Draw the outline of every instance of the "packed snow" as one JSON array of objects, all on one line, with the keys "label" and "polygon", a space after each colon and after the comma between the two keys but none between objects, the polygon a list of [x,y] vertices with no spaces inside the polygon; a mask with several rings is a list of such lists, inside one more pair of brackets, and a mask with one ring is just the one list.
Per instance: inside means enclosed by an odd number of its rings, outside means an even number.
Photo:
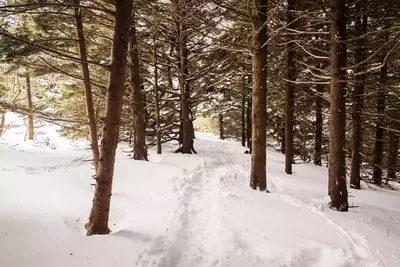
[{"label": "packed snow", "polygon": [[6,124],[11,125],[0,140],[0,267],[65,267],[76,266],[117,267],[148,266],[171,267],[221,266],[253,267],[257,266],[280,267],[400,267],[400,192],[364,185],[365,191],[350,190],[350,203],[352,207],[348,213],[335,212],[328,208],[327,185],[327,168],[304,164],[294,164],[294,175],[284,174],[283,155],[269,150],[267,166],[269,194],[251,190],[249,186],[250,155],[244,154],[245,149],[237,142],[219,140],[211,134],[197,133],[195,144],[198,155],[173,154],[176,144],[163,145],[163,155],[157,155],[151,148],[149,162],[133,161],[128,145],[120,144],[118,149],[111,206],[110,226],[112,231],[111,235],[86,237],[84,227],[90,211],[93,194],[93,174],[87,140],[71,141],[58,136],[55,126],[47,124],[37,128],[36,141],[24,141],[26,128],[23,120],[15,114],[7,114]]}]

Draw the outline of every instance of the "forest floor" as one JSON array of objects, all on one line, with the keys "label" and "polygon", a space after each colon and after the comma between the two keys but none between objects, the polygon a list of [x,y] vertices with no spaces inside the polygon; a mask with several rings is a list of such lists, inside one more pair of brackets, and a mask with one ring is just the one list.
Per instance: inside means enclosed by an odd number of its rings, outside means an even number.
[{"label": "forest floor", "polygon": [[[352,207],[348,213],[338,213],[327,208],[329,200],[327,196],[327,168],[304,163],[294,165],[294,174],[290,176],[284,173],[283,155],[268,150],[268,182],[269,194],[251,190],[248,185],[250,164],[250,156],[244,153],[245,149],[236,142],[222,141],[209,134],[198,133],[195,143],[198,155],[172,154],[177,145],[169,144],[163,145],[163,155],[157,155],[151,149],[149,162],[140,162],[130,159],[127,145],[120,145],[118,149],[111,207],[110,226],[112,230],[111,235],[86,237],[84,227],[90,210],[93,193],[92,178],[93,170],[88,160],[91,156],[85,141],[73,142],[59,137],[53,126],[45,126],[37,130],[36,142],[24,142],[25,128],[21,126],[9,129],[0,140],[0,267],[83,267],[88,266],[103,267],[131,267],[135,266],[188,267],[204,266],[249,267],[259,266],[278,267],[368,267],[376,266],[389,267],[400,266],[400,192],[393,190],[364,185],[364,190],[350,190],[350,203]],[[17,126],[22,124],[15,115],[7,120]]]}]

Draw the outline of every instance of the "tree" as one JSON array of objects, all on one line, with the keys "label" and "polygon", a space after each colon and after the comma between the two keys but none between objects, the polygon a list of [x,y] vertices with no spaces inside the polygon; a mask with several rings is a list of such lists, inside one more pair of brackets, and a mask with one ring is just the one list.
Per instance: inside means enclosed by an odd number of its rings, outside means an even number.
[{"label": "tree", "polygon": [[97,172],[95,193],[89,219],[87,226],[87,235],[106,234],[110,232],[108,225],[114,168],[115,156],[118,140],[119,125],[121,116],[122,100],[124,88],[126,63],[127,59],[129,32],[132,21],[132,0],[120,0],[115,2],[115,17],[113,41],[111,59],[109,78],[109,84],[107,90],[107,94],[106,115],[103,130],[103,136],[101,142],[101,146],[98,170]]},{"label": "tree", "polygon": [[[288,174],[292,174],[293,150],[293,126],[294,98],[295,84],[291,81],[295,81],[294,52],[294,45],[289,38],[287,46],[287,79],[288,81],[285,90],[285,154],[285,172]],[[294,20],[295,14],[296,4],[296,0],[288,0],[287,13],[287,28],[294,28],[292,24]]]},{"label": "tree", "polygon": [[356,5],[356,9],[362,12],[356,17],[355,22],[356,39],[355,63],[356,65],[361,64],[361,68],[359,68],[362,74],[355,76],[354,87],[352,98],[352,148],[351,171],[351,175],[350,184],[352,188],[359,189],[361,188],[360,183],[360,172],[362,160],[361,161],[362,147],[362,111],[364,104],[364,88],[365,74],[363,73],[364,69],[362,64],[365,59],[365,39],[363,35],[366,33],[367,27],[367,17],[365,13],[365,9],[366,1],[363,2],[359,1]]},{"label": "tree", "polygon": [[98,168],[99,162],[99,152],[98,143],[97,126],[95,113],[94,108],[92,92],[92,86],[90,76],[89,66],[87,62],[88,61],[86,45],[84,32],[83,28],[82,13],[80,7],[80,0],[74,0],[74,14],[76,26],[76,33],[78,41],[79,53],[80,54],[82,74],[84,86],[86,107],[86,111],[88,122],[88,126],[90,139],[90,143],[92,154],[93,160],[93,164],[95,168],[96,173]]},{"label": "tree", "polygon": [[266,177],[266,107],[267,87],[266,83],[267,79],[267,48],[266,44],[267,40],[267,8],[268,0],[258,0],[252,2],[252,13],[250,14],[253,26],[252,41],[252,79],[253,83],[252,88],[252,135],[251,139],[252,145],[251,168],[250,179],[250,187],[255,190],[258,188],[261,192],[267,190]]},{"label": "tree", "polygon": [[348,195],[346,183],[345,140],[345,134],[346,114],[345,107],[346,95],[345,72],[343,69],[346,65],[346,19],[345,12],[346,0],[331,0],[331,81],[330,104],[330,114],[329,129],[330,133],[329,144],[329,180],[328,189],[331,200],[330,207],[339,211],[348,211]]},{"label": "tree", "polygon": [[131,107],[132,111],[133,131],[134,136],[133,145],[134,154],[133,158],[137,160],[147,160],[146,135],[145,112],[144,112],[142,92],[141,87],[140,66],[138,52],[138,44],[136,35],[135,16],[133,11],[132,14],[132,24],[130,28],[129,36],[128,49],[128,59],[129,81],[129,85],[131,93]]},{"label": "tree", "polygon": [[[27,106],[29,111],[32,112],[33,110],[32,97],[31,88],[31,84],[30,77],[29,73],[27,73],[25,79],[26,77],[26,92]],[[33,140],[34,136],[34,126],[33,117],[32,113],[27,116],[28,118],[28,140]]]}]

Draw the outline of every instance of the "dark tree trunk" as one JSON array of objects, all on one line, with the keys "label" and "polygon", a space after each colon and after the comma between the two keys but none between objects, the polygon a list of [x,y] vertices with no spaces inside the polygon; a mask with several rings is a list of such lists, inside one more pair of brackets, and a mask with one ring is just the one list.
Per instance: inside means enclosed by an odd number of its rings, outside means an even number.
[{"label": "dark tree trunk", "polygon": [[[362,151],[362,115],[364,103],[364,86],[365,74],[354,76],[354,87],[352,99],[352,151],[351,170],[350,187],[361,190],[360,179],[361,181],[360,172],[362,161],[361,155]],[[365,47],[365,40],[362,36],[366,33],[367,27],[367,18],[365,14],[362,19],[360,15],[357,17],[355,25],[356,31],[356,35],[358,38],[356,42],[355,59],[355,64],[359,64],[364,61]],[[356,5],[356,9],[366,11],[363,8],[367,3],[359,1]]]},{"label": "dark tree trunk", "polygon": [[154,63],[154,80],[155,96],[155,100],[156,120],[156,134],[157,150],[157,154],[162,154],[161,135],[160,114],[159,92],[158,85],[158,56],[157,52],[156,35],[154,35]]},{"label": "dark tree trunk", "polygon": [[[82,9],[75,7],[74,12],[76,27],[76,31],[78,42],[79,51],[80,57],[82,61],[81,63],[82,75],[84,83],[85,96],[86,110],[88,121],[88,126],[90,139],[90,143],[93,160],[93,164],[95,169],[95,173],[97,173],[98,166],[99,162],[99,154],[98,139],[96,118],[93,101],[91,83],[89,68],[87,61],[87,52],[84,33],[83,26]],[[80,6],[80,0],[74,0],[74,5],[76,6]]]},{"label": "dark tree trunk", "polygon": [[0,137],[1,137],[4,131],[5,125],[5,120],[6,112],[0,112]]},{"label": "dark tree trunk", "polygon": [[105,120],[101,144],[99,164],[96,179],[96,185],[92,208],[87,226],[87,235],[106,234],[110,232],[108,225],[114,168],[116,150],[118,143],[118,137],[124,88],[129,32],[131,24],[132,0],[118,0],[116,5],[113,42],[109,78],[109,83],[107,89],[107,96]]},{"label": "dark tree trunk", "polygon": [[341,69],[346,66],[346,31],[345,0],[331,0],[331,16],[332,20],[331,29],[331,81],[330,104],[330,116],[329,127],[330,131],[329,146],[329,184],[328,189],[331,200],[330,207],[339,211],[348,211],[348,195],[346,183],[345,140],[345,125],[346,121],[345,102],[346,89],[345,86],[345,71]]},{"label": "dark tree trunk", "polygon": [[224,122],[223,115],[221,112],[218,117],[219,117],[219,127],[220,139],[223,140],[225,139],[224,132]]},{"label": "dark tree trunk", "polygon": [[27,103],[28,109],[30,112],[30,114],[28,116],[28,140],[33,140],[34,136],[34,131],[33,114],[32,116],[33,109],[32,96],[31,91],[31,87],[30,76],[28,72],[26,75],[26,85]]},{"label": "dark tree trunk", "polygon": [[399,137],[400,125],[398,122],[394,122],[390,124],[390,126],[391,131],[389,132],[388,151],[388,175],[387,179],[392,181],[396,179],[397,161],[398,155],[399,141]]},{"label": "dark tree trunk", "polygon": [[[288,174],[292,174],[293,150],[293,134],[294,120],[293,116],[294,112],[294,98],[295,84],[289,81],[295,81],[294,52],[294,45],[292,42],[288,42],[287,47],[287,79],[289,80],[286,85],[285,92],[285,172]],[[294,28],[293,22],[295,17],[296,0],[288,0],[287,13],[287,24],[289,28]],[[289,37],[289,41],[292,39]]]},{"label": "dark tree trunk", "polygon": [[251,140],[252,134],[252,123],[251,119],[252,109],[252,101],[250,96],[249,99],[247,101],[246,120],[246,132],[247,142],[247,146],[249,149],[250,155],[252,152],[252,144]]},{"label": "dark tree trunk", "polygon": [[241,143],[244,148],[246,145],[246,94],[242,92],[241,112]]},{"label": "dark tree trunk", "polygon": [[[180,148],[174,152],[178,153],[191,154],[192,152],[197,153],[194,149],[194,136],[193,119],[191,115],[191,110],[190,87],[188,79],[189,75],[189,66],[188,55],[189,57],[188,43],[187,28],[183,19],[177,23],[177,30],[178,34],[177,43],[178,65],[180,71],[179,76],[179,85],[181,93],[181,138],[182,144]],[[176,8],[180,18],[184,18],[185,18],[187,14],[186,9],[186,1],[181,1],[183,2],[178,2]]]},{"label": "dark tree trunk", "polygon": [[380,70],[380,84],[378,88],[377,97],[377,115],[378,115],[377,119],[375,136],[374,157],[373,162],[374,166],[373,171],[373,179],[375,184],[380,185],[382,184],[382,166],[383,160],[384,138],[385,135],[384,130],[385,124],[384,117],[386,98],[386,90],[385,88],[387,80],[387,66],[385,63]]},{"label": "dark tree trunk", "polygon": [[321,99],[324,88],[324,85],[320,84],[316,85],[315,106],[315,111],[316,115],[315,122],[315,137],[314,158],[314,164],[318,166],[322,166],[322,154],[323,132],[323,114],[322,99]]},{"label": "dark tree trunk", "polygon": [[134,154],[133,158],[136,160],[147,160],[146,135],[146,127],[145,118],[144,103],[142,95],[141,86],[140,70],[138,53],[136,32],[134,12],[132,12],[132,24],[130,28],[129,36],[128,49],[128,60],[129,80],[129,84],[131,95],[131,107],[132,111],[133,131],[133,146]]},{"label": "dark tree trunk", "polygon": [[252,132],[252,146],[253,148],[251,160],[250,187],[255,190],[258,188],[263,191],[267,190],[266,175],[266,104],[267,88],[266,84],[267,76],[267,46],[265,45],[267,40],[267,28],[266,24],[267,18],[267,0],[261,0],[257,1],[253,1],[253,10],[252,18],[253,24],[252,47]]}]

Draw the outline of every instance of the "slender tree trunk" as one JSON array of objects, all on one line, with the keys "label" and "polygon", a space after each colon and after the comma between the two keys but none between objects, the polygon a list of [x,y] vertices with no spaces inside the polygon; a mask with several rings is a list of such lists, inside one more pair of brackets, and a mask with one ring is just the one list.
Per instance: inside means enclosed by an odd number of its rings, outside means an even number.
[{"label": "slender tree trunk", "polygon": [[221,112],[218,117],[219,117],[219,127],[220,139],[223,140],[225,139],[224,132],[224,120],[223,115]]},{"label": "slender tree trunk", "polygon": [[400,125],[398,122],[394,122],[390,124],[391,131],[389,132],[388,151],[388,175],[387,179],[392,181],[396,179],[397,163],[399,144],[399,135],[398,131],[400,131]]},{"label": "slender tree trunk", "polygon": [[386,102],[386,90],[385,88],[387,80],[387,66],[385,63],[380,70],[380,83],[377,94],[377,105],[376,107],[378,116],[377,119],[375,136],[374,157],[373,162],[374,166],[373,171],[373,179],[375,184],[382,185],[382,165],[383,161],[384,141],[385,132],[384,131],[385,124],[384,117]]},{"label": "slender tree trunk", "polygon": [[253,83],[252,88],[252,146],[253,148],[251,160],[250,187],[255,190],[258,188],[263,191],[267,190],[266,175],[266,106],[267,88],[266,84],[267,76],[267,48],[266,44],[267,38],[267,28],[266,24],[267,18],[267,0],[261,0],[257,1],[253,1],[253,12],[252,17],[253,24],[252,47],[252,79]]},{"label": "slender tree trunk", "polygon": [[129,36],[128,49],[128,61],[127,65],[129,73],[129,84],[131,95],[131,104],[133,127],[133,146],[134,154],[133,158],[136,160],[147,160],[146,135],[146,128],[144,107],[141,86],[140,70],[137,44],[136,29],[135,22],[134,11],[132,11],[132,24],[130,28]]},{"label": "slender tree trunk", "polygon": [[1,137],[4,131],[5,125],[5,120],[6,112],[0,112],[0,137]]},{"label": "slender tree trunk", "polygon": [[252,152],[252,144],[251,140],[252,134],[252,123],[251,119],[252,109],[252,100],[250,96],[248,100],[247,99],[246,117],[246,132],[247,142],[247,146],[249,149],[250,155]]},{"label": "slender tree trunk", "polygon": [[[360,181],[361,179],[360,172],[362,161],[361,155],[362,151],[362,115],[364,103],[364,86],[365,74],[355,76],[354,87],[352,99],[352,149],[351,172],[350,187],[357,189],[361,189]],[[356,31],[356,35],[359,39],[356,41],[355,64],[358,64],[364,61],[365,47],[365,41],[363,37],[367,29],[367,18],[365,14],[363,18],[357,17],[355,25]],[[359,1],[356,5],[356,9],[366,11],[362,8],[367,3]]]},{"label": "slender tree trunk", "polygon": [[316,86],[316,90],[317,92],[315,96],[315,111],[316,115],[315,122],[315,137],[314,158],[314,164],[318,166],[322,166],[322,153],[323,131],[323,116],[322,99],[321,99],[323,91],[324,86],[321,84],[317,84]]},{"label": "slender tree trunk", "polygon": [[[90,138],[90,142],[93,160],[93,163],[96,174],[97,172],[99,161],[99,154],[98,139],[96,118],[93,101],[91,83],[89,68],[87,61],[87,52],[84,33],[83,26],[82,9],[75,7],[74,11],[76,27],[76,31],[80,56],[82,60],[81,65],[82,73],[84,84],[85,97],[87,118],[88,118],[88,126]],[[74,6],[80,6],[80,0],[74,0]]]},{"label": "slender tree trunk", "polygon": [[116,6],[115,17],[113,42],[109,78],[109,82],[107,90],[106,112],[102,138],[99,163],[96,180],[96,185],[92,208],[87,226],[87,235],[106,234],[110,232],[108,225],[114,168],[116,150],[118,143],[118,137],[124,88],[129,32],[131,26],[132,0],[117,0],[115,6]]},{"label": "slender tree trunk", "polygon": [[246,97],[245,93],[242,93],[241,110],[241,143],[244,148],[246,145],[246,101],[245,97]]},{"label": "slender tree trunk", "polygon": [[[28,72],[26,75],[26,88],[27,100],[28,110],[31,112],[33,111],[32,96],[31,91],[31,87],[30,76]],[[28,116],[28,140],[33,140],[34,136],[34,125],[32,112]]]},{"label": "slender tree trunk", "polygon": [[156,35],[155,33],[153,42],[154,48],[154,53],[153,51],[154,57],[154,80],[155,96],[155,100],[156,120],[156,134],[157,150],[157,154],[162,154],[161,135],[160,114],[159,92],[158,83],[158,59],[157,48],[156,39]]},{"label": "slender tree trunk", "polygon": [[[285,90],[285,172],[288,174],[292,174],[293,150],[293,133],[294,121],[293,117],[294,111],[294,98],[295,84],[291,82],[287,82]],[[290,81],[295,81],[294,55],[294,45],[292,42],[288,42],[287,49],[287,79]],[[296,8],[296,0],[288,0],[287,13],[287,24],[289,28],[294,28],[293,23],[295,16],[294,12]]]},{"label": "slender tree trunk", "polygon": [[[179,66],[180,71],[179,78],[179,84],[181,92],[181,108],[182,140],[182,146],[174,152],[178,152],[186,154],[197,153],[194,149],[194,136],[193,119],[191,115],[190,104],[190,87],[189,83],[187,79],[189,75],[189,65],[188,56],[189,52],[187,46],[187,28],[181,20],[178,25],[178,44]],[[186,12],[185,7],[186,1],[184,1],[177,6],[180,18],[184,18],[186,16]]]},{"label": "slender tree trunk", "polygon": [[348,195],[346,183],[345,140],[345,125],[346,121],[345,102],[346,89],[345,86],[345,71],[341,69],[346,66],[346,25],[345,8],[346,0],[331,0],[331,16],[332,20],[331,29],[331,81],[330,104],[330,116],[329,161],[329,195],[331,199],[331,208],[341,211],[348,211]]}]

